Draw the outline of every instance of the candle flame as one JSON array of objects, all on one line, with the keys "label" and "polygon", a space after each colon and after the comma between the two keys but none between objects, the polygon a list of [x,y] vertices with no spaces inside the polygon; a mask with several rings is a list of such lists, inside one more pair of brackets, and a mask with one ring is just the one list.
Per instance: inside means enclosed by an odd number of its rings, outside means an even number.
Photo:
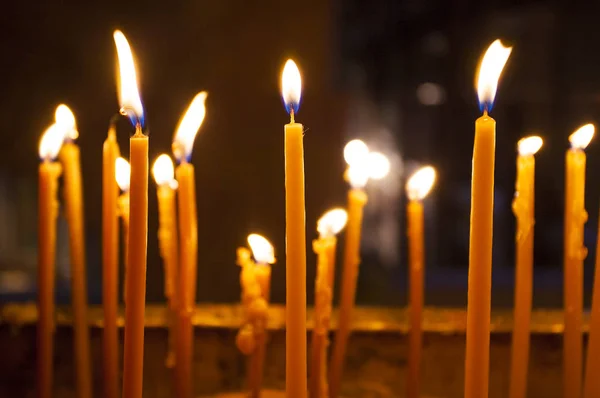
[{"label": "candle flame", "polygon": [[430,166],[425,166],[416,171],[409,179],[406,185],[407,195],[410,200],[423,200],[428,194],[432,188],[434,184],[436,177],[436,172],[434,168]]},{"label": "candle flame", "polygon": [[143,125],[143,108],[138,89],[137,77],[134,59],[130,46],[122,31],[116,30],[113,35],[117,51],[119,66],[119,100],[121,108],[121,112],[129,117],[134,126],[138,124]]},{"label": "candle flame", "polygon": [[170,157],[166,154],[161,154],[154,162],[152,170],[153,174],[156,184],[160,186],[165,185],[169,186],[173,189],[177,188],[178,184],[174,177],[174,166],[172,161]]},{"label": "candle flame", "polygon": [[347,170],[346,173],[347,180],[354,189],[361,189],[365,186],[369,179],[370,170],[366,161],[358,162],[350,165]]},{"label": "candle flame", "polygon": [[40,140],[39,147],[39,156],[41,160],[46,161],[51,161],[55,160],[62,146],[65,136],[64,131],[61,127],[56,124],[53,124],[44,132]]},{"label": "candle flame", "polygon": [[291,114],[297,113],[299,108],[301,96],[302,84],[300,72],[296,64],[292,59],[288,59],[283,69],[281,76],[281,88],[282,96],[287,112]]},{"label": "candle flame", "polygon": [[543,141],[541,137],[537,136],[529,136],[522,139],[518,141],[518,149],[519,155],[524,156],[531,156],[536,154],[543,145]]},{"label": "candle flame", "polygon": [[389,159],[383,154],[379,152],[369,152],[367,160],[367,166],[369,169],[369,178],[377,180],[383,179],[389,172],[391,167]]},{"label": "candle flame", "polygon": [[74,115],[68,106],[64,104],[60,104],[56,109],[55,114],[55,123],[61,127],[65,133],[67,139],[74,140],[78,137],[78,134],[75,117]]},{"label": "candle flame", "polygon": [[483,111],[489,112],[493,105],[497,89],[499,79],[502,71],[512,51],[512,47],[504,47],[499,39],[491,44],[484,55],[479,67],[477,78],[477,88],[480,106]]},{"label": "candle flame", "polygon": [[331,237],[335,235],[341,231],[346,225],[348,216],[346,210],[340,208],[336,208],[326,212],[318,221],[317,226],[317,230],[321,237]]},{"label": "candle flame", "polygon": [[274,249],[270,242],[264,237],[258,234],[250,234],[247,238],[248,243],[252,250],[255,259],[257,263],[262,264],[274,264],[275,262]]},{"label": "candle flame", "polygon": [[130,187],[130,180],[131,168],[129,162],[125,159],[121,157],[118,157],[115,162],[115,176],[117,183],[119,187],[122,192],[128,192]]},{"label": "candle flame", "polygon": [[570,135],[569,140],[573,148],[580,149],[585,149],[591,141],[594,135],[595,131],[595,126],[592,124],[587,124],[582,126],[576,131]]},{"label": "candle flame", "polygon": [[173,140],[173,153],[177,161],[180,162],[184,160],[189,161],[192,153],[193,145],[197,132],[202,124],[206,114],[205,101],[207,97],[207,92],[203,91],[195,96],[181,120]]},{"label": "candle flame", "polygon": [[344,158],[347,164],[350,165],[361,161],[368,156],[369,152],[369,148],[362,140],[358,139],[354,139],[347,143],[344,149]]}]

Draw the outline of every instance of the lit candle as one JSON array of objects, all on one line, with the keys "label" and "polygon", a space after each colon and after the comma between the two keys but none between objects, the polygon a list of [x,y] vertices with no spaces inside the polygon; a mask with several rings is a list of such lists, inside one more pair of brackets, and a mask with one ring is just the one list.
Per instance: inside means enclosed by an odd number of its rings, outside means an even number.
[{"label": "lit candle", "polygon": [[534,208],[535,154],[541,148],[543,141],[539,136],[532,136],[520,140],[518,144],[517,172],[515,197],[513,201],[513,211],[517,221],[516,244],[515,293],[514,308],[514,322],[512,342],[511,368],[509,394],[509,398],[527,398],[527,381],[530,335],[530,324],[533,282],[533,248],[534,226]]},{"label": "lit candle", "polygon": [[491,281],[494,183],[495,151],[495,120],[488,115],[493,103],[500,74],[511,52],[511,48],[504,47],[498,39],[490,45],[479,67],[477,88],[480,103],[483,110],[483,116],[476,120],[472,168],[471,211],[470,234],[468,300],[467,313],[465,384],[465,398],[483,398],[488,397],[490,320],[491,302]]},{"label": "lit candle", "polygon": [[135,126],[135,133],[130,139],[130,159],[131,167],[130,190],[130,225],[128,241],[128,270],[125,281],[127,296],[125,308],[125,334],[124,347],[123,390],[122,397],[127,398],[141,398],[143,385],[144,324],[145,314],[146,276],[148,225],[148,137],[142,132],[143,118],[143,110],[137,87],[137,80],[135,66],[132,53],[126,38],[120,31],[114,31],[114,38],[118,54],[120,74],[120,85],[119,92],[121,112],[129,117]]},{"label": "lit candle", "polygon": [[347,344],[351,330],[351,319],[355,301],[357,280],[360,262],[360,245],[363,213],[363,209],[367,201],[367,196],[363,189],[370,178],[381,179],[389,172],[390,165],[388,160],[381,154],[374,155],[361,140],[353,140],[348,143],[344,149],[344,157],[348,165],[345,175],[352,188],[348,194],[348,220],[345,237],[342,283],[340,299],[338,326],[334,343],[329,372],[329,394],[331,398],[335,398],[339,395]]},{"label": "lit candle", "polygon": [[436,175],[435,169],[428,165],[415,172],[407,182],[406,189],[409,202],[407,208],[409,251],[409,305],[410,319],[407,388],[407,398],[420,398],[420,369],[422,338],[422,314],[424,302],[424,268],[425,264],[424,253],[424,232],[423,199],[427,196],[435,181]]},{"label": "lit candle", "polygon": [[348,218],[346,210],[338,208],[327,212],[318,220],[317,229],[320,237],[313,242],[313,249],[317,256],[317,267],[315,285],[314,324],[312,336],[311,351],[311,363],[310,396],[314,398],[324,398],[328,396],[327,370],[326,362],[327,358],[327,348],[329,344],[328,334],[330,326],[335,268],[335,257],[337,241],[336,235],[345,227]]},{"label": "lit candle", "polygon": [[302,124],[296,123],[294,117],[299,108],[302,87],[300,73],[294,61],[289,58],[284,67],[281,78],[281,86],[283,99],[291,120],[284,128],[284,134],[286,209],[286,394],[287,398],[305,398],[307,394],[307,364],[306,307],[306,240],[305,207],[303,128]]},{"label": "lit candle", "polygon": [[175,341],[176,345],[176,387],[180,398],[191,398],[193,394],[192,368],[193,350],[193,326],[191,322],[191,318],[195,304],[197,276],[197,223],[195,179],[194,168],[190,161],[195,137],[204,119],[206,111],[205,106],[207,92],[200,92],[195,97],[180,122],[174,137],[172,147],[174,156],[178,164],[176,171],[176,177],[179,185],[178,196],[180,250],[179,303],[180,303],[179,320],[177,328],[179,333]]},{"label": "lit candle", "polygon": [[91,398],[91,372],[89,334],[87,319],[87,297],[85,259],[85,234],[83,210],[82,185],[80,162],[80,149],[74,142],[78,135],[74,114],[66,105],[62,104],[57,107],[55,114],[55,122],[66,132],[65,141],[59,154],[64,172],[64,196],[66,211],[66,218],[68,223],[71,270],[72,301],[73,315],[76,393],[79,398]]},{"label": "lit candle", "polygon": [[118,342],[117,316],[118,306],[118,251],[119,233],[118,228],[117,201],[119,190],[115,177],[115,163],[120,154],[119,147],[116,140],[115,125],[116,121],[113,117],[109,126],[108,135],[103,145],[102,188],[102,270],[103,276],[102,289],[104,322],[103,333],[103,381],[105,398],[119,398],[119,368],[118,357],[119,353]]},{"label": "lit candle", "polygon": [[[130,207],[130,195],[129,197],[130,181],[131,167],[129,163],[126,159],[120,157],[116,159],[115,166],[115,178],[121,192],[120,196],[118,198],[118,213],[121,219],[123,231],[124,261],[124,269],[125,281],[128,268],[129,240]],[[123,298],[126,302],[126,284],[123,287]]]},{"label": "lit candle", "polygon": [[594,398],[600,396],[600,379],[597,375],[600,370],[600,280],[600,218],[599,221],[596,250],[595,268],[594,279],[594,283],[590,321],[590,326],[585,370],[584,391],[584,398]]},{"label": "lit candle", "polygon": [[169,310],[169,340],[167,360],[166,363],[167,367],[172,368],[175,364],[174,341],[176,337],[177,301],[176,289],[177,274],[179,262],[179,254],[175,198],[175,193],[178,185],[174,177],[174,167],[171,158],[165,154],[161,154],[154,163],[153,168],[153,173],[155,181],[158,186],[157,191],[159,214],[159,222],[158,237],[160,253],[164,263],[165,295],[168,301]]},{"label": "lit candle", "polygon": [[61,128],[54,123],[42,136],[39,147],[40,164],[39,169],[38,216],[38,315],[37,340],[38,349],[37,370],[37,376],[38,398],[48,398],[52,397],[53,373],[53,340],[55,309],[55,297],[54,293],[55,277],[56,226],[59,204],[57,199],[58,179],[62,171],[62,167],[56,160],[64,139],[64,134]]},{"label": "lit candle", "polygon": [[590,142],[594,134],[594,125],[586,124],[580,128],[569,137],[571,146],[566,155],[565,190],[564,258],[564,307],[565,323],[563,348],[564,398],[580,398],[582,391],[582,373],[583,343],[582,339],[583,289],[583,261],[587,253],[584,244],[584,225],[587,220],[587,214],[584,203],[585,195],[585,179],[586,157],[584,150]]}]

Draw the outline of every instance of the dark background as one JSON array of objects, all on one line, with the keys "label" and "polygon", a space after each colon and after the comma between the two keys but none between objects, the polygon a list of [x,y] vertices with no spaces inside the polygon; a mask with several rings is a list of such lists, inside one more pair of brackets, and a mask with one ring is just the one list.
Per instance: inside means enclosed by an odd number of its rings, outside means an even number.
[{"label": "dark background", "polygon": [[[150,161],[168,150],[178,120],[197,91],[208,90],[207,116],[195,142],[192,161],[196,168],[199,249],[198,300],[204,302],[234,302],[239,300],[238,268],[235,264],[235,250],[252,231],[264,234],[274,243],[279,262],[273,268],[273,300],[282,303],[285,296],[283,126],[289,119],[281,103],[278,85],[281,67],[288,57],[294,58],[301,68],[304,92],[297,120],[305,125],[306,202],[308,243],[316,237],[316,219],[328,208],[345,204],[347,185],[342,181],[344,143],[357,136],[392,159],[393,169],[387,180],[369,183],[358,293],[358,303],[394,305],[405,303],[407,278],[403,187],[406,175],[426,162],[438,168],[438,182],[426,203],[427,231],[427,304],[458,305],[466,304],[470,179],[474,119],[480,116],[473,81],[479,56],[496,37],[515,46],[499,87],[493,115],[498,120],[494,254],[494,305],[511,305],[514,267],[514,218],[512,214],[517,139],[535,131],[546,140],[537,158],[535,266],[535,305],[560,306],[562,299],[562,235],[564,188],[564,157],[570,133],[586,122],[598,122],[600,103],[600,33],[596,27],[600,5],[585,2],[432,0],[244,1],[189,1],[168,3],[153,0],[137,4],[103,2],[85,5],[51,2],[45,5],[10,1],[0,14],[0,93],[0,290],[2,299],[31,299],[35,296],[36,254],[37,147],[40,136],[53,119],[54,108],[63,101],[74,111],[79,127],[85,197],[89,293],[91,302],[101,302],[101,153],[109,119],[118,109],[116,90],[116,57],[111,31],[118,28],[127,35],[137,60],[141,95],[150,132]],[[599,204],[600,146],[597,138],[589,145],[586,202],[590,217],[585,233],[588,254],[585,278],[588,293],[591,286]],[[157,210],[154,181],[150,182],[148,301],[163,301],[163,273],[157,245]],[[65,219],[59,218],[58,264],[60,300],[69,301],[69,269]],[[307,265],[309,296],[312,302],[315,259],[310,248]],[[122,153],[127,154],[130,127],[123,121],[118,132]]]}]

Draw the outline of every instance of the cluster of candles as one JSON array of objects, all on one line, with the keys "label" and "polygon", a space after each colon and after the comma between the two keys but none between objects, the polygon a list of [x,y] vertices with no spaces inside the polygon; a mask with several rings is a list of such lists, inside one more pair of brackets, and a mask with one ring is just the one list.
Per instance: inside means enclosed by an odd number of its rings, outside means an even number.
[{"label": "cluster of candles", "polygon": [[[293,61],[288,60],[282,72],[282,94],[291,122],[285,126],[286,250],[286,394],[287,398],[338,397],[349,336],[358,275],[362,217],[367,198],[364,188],[368,180],[383,178],[391,166],[383,154],[373,152],[360,140],[352,140],[343,151],[348,166],[345,177],[350,184],[347,207],[330,210],[317,222],[318,238],[312,244],[317,257],[314,322],[310,355],[311,377],[307,378],[306,289],[306,236],[304,190],[303,126],[293,120],[300,106],[301,74]],[[120,113],[129,117],[136,131],[130,138],[130,163],[120,157],[113,117],[103,149],[102,247],[104,328],[103,333],[104,397],[119,397],[118,333],[117,328],[119,243],[119,217],[122,221],[125,243],[125,331],[122,394],[124,398],[142,398],[147,239],[148,241],[148,136],[144,133],[143,110],[138,90],[134,60],[126,37],[118,30],[114,34],[120,69]],[[91,397],[90,347],[86,321],[85,252],[79,147],[74,142],[78,134],[74,115],[65,104],[57,107],[54,124],[42,135],[39,150],[39,252],[38,397],[51,398],[54,316],[54,273],[58,179],[64,171],[64,196],[69,232],[73,290],[75,362],[78,397]],[[192,314],[195,306],[197,262],[197,225],[194,168],[190,161],[195,136],[205,118],[205,91],[194,98],[176,130],[172,148],[177,168],[167,154],[159,155],[152,168],[158,196],[160,254],[163,259],[170,328],[167,367],[174,367],[176,397],[191,398],[193,394],[192,366],[193,340]],[[490,45],[481,62],[477,85],[483,116],[476,121],[473,162],[465,384],[465,398],[488,397],[495,133],[495,121],[489,116],[500,75],[511,51],[497,40]],[[565,397],[580,397],[582,390],[582,263],[586,253],[583,244],[585,169],[585,149],[594,134],[594,126],[587,124],[571,135],[566,160],[565,242]],[[519,140],[516,191],[513,209],[517,219],[517,250],[515,315],[510,392],[512,398],[526,397],[532,287],[535,153],[542,147],[542,138],[535,136]],[[251,233],[247,247],[237,249],[244,320],[236,339],[237,347],[249,357],[248,386],[252,397],[260,397],[265,356],[271,268],[275,262],[274,249],[266,238]],[[406,183],[409,245],[410,316],[407,397],[416,398],[420,393],[421,324],[424,291],[424,211],[422,203],[434,184],[436,173],[430,165],[417,170]],[[585,383],[585,398],[600,396],[600,379],[593,374],[600,369],[600,289],[595,289]],[[329,363],[327,351],[330,326],[338,233],[346,227],[338,326]]]}]

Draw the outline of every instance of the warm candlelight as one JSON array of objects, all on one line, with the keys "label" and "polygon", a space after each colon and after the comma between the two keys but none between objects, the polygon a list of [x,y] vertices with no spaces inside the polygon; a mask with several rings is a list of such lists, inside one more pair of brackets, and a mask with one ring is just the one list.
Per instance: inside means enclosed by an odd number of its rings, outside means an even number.
[{"label": "warm candlelight", "polygon": [[131,167],[130,190],[130,224],[128,242],[128,252],[127,271],[125,281],[127,296],[125,306],[125,331],[123,377],[123,390],[122,397],[127,398],[142,398],[143,376],[145,301],[146,285],[146,273],[148,226],[148,137],[142,132],[143,120],[143,110],[138,90],[135,66],[130,47],[124,35],[119,31],[115,31],[114,36],[119,62],[120,77],[119,98],[121,113],[128,116],[135,127],[135,133],[130,139],[130,161]]},{"label": "warm candlelight", "polygon": [[178,192],[178,208],[180,256],[179,295],[178,302],[180,306],[179,310],[178,335],[175,341],[176,347],[176,387],[179,398],[191,398],[193,394],[192,365],[193,359],[193,326],[191,322],[191,317],[195,305],[197,276],[197,222],[195,176],[193,165],[190,163],[194,140],[206,114],[205,103],[207,92],[201,92],[196,95],[180,122],[174,137],[172,147],[175,158],[178,163],[176,170],[176,177],[179,185]]},{"label": "warm candlelight", "polygon": [[584,389],[584,398],[594,398],[600,396],[600,379],[597,375],[600,370],[600,279],[600,217],[599,219],[596,250],[594,281],[592,301],[590,315],[590,326],[585,370]]},{"label": "warm candlelight", "polygon": [[587,220],[587,213],[585,209],[585,184],[586,156],[584,151],[592,139],[595,129],[593,124],[586,124],[573,133],[569,138],[571,146],[566,155],[565,188],[564,260],[564,305],[565,323],[563,348],[564,392],[564,398],[580,398],[582,391],[582,370],[583,348],[582,334],[583,318],[583,261],[587,252],[584,246],[584,225]]},{"label": "warm candlelight", "polygon": [[517,224],[516,241],[515,295],[514,306],[514,323],[512,340],[510,384],[509,393],[509,398],[527,398],[527,379],[529,355],[531,308],[532,304],[533,274],[534,203],[535,161],[534,156],[542,146],[543,142],[539,136],[530,136],[519,141],[518,145],[517,172],[515,197],[513,201],[513,212],[516,218]]},{"label": "warm candlelight", "polygon": [[435,169],[429,165],[421,168],[412,175],[407,182],[406,189],[409,202],[407,208],[408,234],[409,244],[409,307],[410,319],[407,386],[407,398],[420,398],[420,370],[422,339],[422,314],[424,303],[424,268],[425,264],[424,223],[423,199],[427,196],[434,184],[436,177]]},{"label": "warm candlelight", "polygon": [[89,333],[87,321],[87,289],[85,247],[85,231],[84,224],[82,182],[80,163],[80,150],[74,141],[78,136],[75,118],[70,109],[66,105],[60,104],[55,111],[55,123],[65,130],[65,141],[59,154],[60,159],[64,172],[64,194],[66,217],[68,223],[70,256],[74,339],[75,375],[77,396],[81,398],[91,398],[91,370]]},{"label": "warm candlelight", "polygon": [[161,154],[154,163],[152,170],[155,181],[157,185],[157,194],[159,213],[159,222],[158,237],[160,254],[163,260],[164,268],[164,278],[165,282],[164,289],[170,311],[169,318],[169,329],[168,352],[166,364],[171,369],[175,363],[174,339],[176,338],[177,304],[176,285],[179,262],[179,253],[175,198],[175,194],[178,184],[174,177],[174,167],[171,158],[165,154]]},{"label": "warm candlelight", "polygon": [[[130,181],[131,167],[129,163],[126,159],[120,157],[116,159],[115,166],[115,178],[121,192],[117,202],[118,208],[118,214],[121,219],[123,232],[124,262],[124,269],[125,281],[128,268],[129,242],[130,205],[130,195],[129,197]],[[126,284],[123,287],[123,298],[126,302]]]},{"label": "warm candlelight", "polygon": [[56,221],[59,205],[57,198],[58,180],[63,168],[56,160],[64,139],[64,131],[54,123],[42,136],[39,147],[40,164],[39,169],[38,214],[38,312],[37,339],[38,351],[37,366],[38,398],[48,398],[52,397],[53,381],[53,361],[54,345],[53,341],[55,310],[55,265],[56,243]]},{"label": "warm candlelight", "polygon": [[483,398],[488,397],[491,288],[494,178],[495,158],[495,120],[487,114],[491,111],[497,88],[498,80],[512,49],[503,46],[499,39],[489,46],[480,64],[477,81],[477,90],[480,104],[484,115],[476,120],[472,168],[471,211],[469,257],[469,271],[466,343],[465,398]]},{"label": "warm candlelight", "polygon": [[314,324],[312,336],[311,351],[311,363],[310,396],[316,398],[324,398],[328,396],[327,370],[327,348],[329,344],[328,336],[329,332],[332,306],[334,275],[335,277],[335,257],[337,241],[336,235],[345,227],[348,218],[346,210],[338,208],[327,212],[318,220],[317,227],[319,238],[313,241],[313,249],[317,256],[317,268],[315,284]]},{"label": "warm candlelight", "polygon": [[286,398],[305,398],[307,394],[307,359],[306,312],[306,242],[304,170],[303,125],[295,122],[295,115],[299,108],[302,87],[300,73],[294,61],[290,59],[286,63],[282,72],[281,81],[281,90],[285,106],[290,116],[290,123],[285,125],[284,134],[286,209]]}]

